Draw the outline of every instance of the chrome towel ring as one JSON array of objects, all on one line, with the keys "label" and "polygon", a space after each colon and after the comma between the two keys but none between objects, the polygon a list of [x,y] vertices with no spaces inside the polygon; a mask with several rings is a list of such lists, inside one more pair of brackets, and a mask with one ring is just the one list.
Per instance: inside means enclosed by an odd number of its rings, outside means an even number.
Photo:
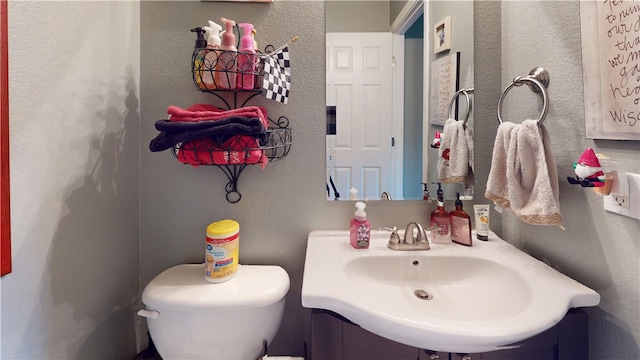
[{"label": "chrome towel ring", "polygon": [[547,91],[547,87],[549,82],[549,75],[547,70],[539,67],[532,69],[529,75],[523,77],[521,76],[516,77],[510,85],[505,88],[499,100],[497,117],[501,125],[503,123],[502,116],[502,107],[504,99],[509,91],[515,86],[520,86],[527,83],[531,90],[537,93],[540,93],[543,99],[543,107],[542,112],[537,121],[538,126],[541,126],[547,115],[549,107],[549,100]]},{"label": "chrome towel ring", "polygon": [[[470,99],[469,94],[474,92],[474,87],[469,87],[469,88],[457,90],[450,101],[448,113],[448,118],[453,118],[452,114],[453,112],[456,99],[462,94],[464,95],[467,103],[467,112],[463,124],[466,125],[472,110],[472,103]],[[458,119],[455,120],[458,121]]]}]

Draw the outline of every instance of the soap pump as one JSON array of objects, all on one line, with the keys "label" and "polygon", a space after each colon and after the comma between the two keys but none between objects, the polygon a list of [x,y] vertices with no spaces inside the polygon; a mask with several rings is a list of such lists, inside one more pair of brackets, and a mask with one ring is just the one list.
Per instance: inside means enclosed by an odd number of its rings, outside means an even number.
[{"label": "soap pump", "polygon": [[356,209],[354,218],[350,221],[350,242],[352,246],[356,249],[365,249],[369,248],[370,240],[370,224],[366,217],[366,213],[364,210],[366,207],[366,203],[358,201],[355,204]]},{"label": "soap pump", "polygon": [[197,38],[195,42],[195,49],[202,49],[206,48],[207,44],[207,42],[205,38],[204,37],[205,30],[201,27],[197,27],[192,29],[191,28],[191,32],[195,32],[197,34]]},{"label": "soap pump", "polygon": [[221,21],[225,24],[225,30],[222,35],[222,40],[221,51],[218,58],[218,61],[221,71],[216,72],[216,83],[220,89],[234,89],[236,85],[237,69],[237,58],[236,37],[234,33],[235,21],[221,17]]},{"label": "soap pump", "polygon": [[205,31],[202,27],[197,27],[190,30],[192,32],[196,33],[197,37],[195,43],[191,67],[192,65],[192,70],[193,78],[198,88],[202,89],[206,88],[203,82],[203,76],[206,71],[205,69],[204,60],[205,62],[204,50],[207,46],[207,42],[204,36]]},{"label": "soap pump", "polygon": [[215,74],[220,71],[219,61],[218,61],[221,43],[220,34],[222,27],[209,19],[209,26],[204,27],[207,37],[207,50],[204,57],[205,61],[202,76],[202,81],[206,89],[212,90],[218,87],[215,80]]},{"label": "soap pump", "polygon": [[438,182],[437,198],[438,202],[437,209],[432,212],[430,221],[431,235],[431,242],[438,244],[451,244],[452,241],[451,236],[451,215],[444,208],[444,195],[441,187],[441,183]]},{"label": "soap pump", "polygon": [[460,198],[460,192],[456,193],[455,210],[450,212],[451,220],[451,235],[452,241],[462,245],[468,246],[472,246],[471,227],[471,220],[470,216],[463,208],[463,204]]},{"label": "soap pump", "polygon": [[255,82],[256,61],[255,50],[255,42],[252,33],[254,29],[253,25],[249,23],[240,23],[239,27],[243,29],[243,35],[241,39],[240,53],[238,55],[238,67],[239,71],[237,81],[237,89],[253,90]]}]

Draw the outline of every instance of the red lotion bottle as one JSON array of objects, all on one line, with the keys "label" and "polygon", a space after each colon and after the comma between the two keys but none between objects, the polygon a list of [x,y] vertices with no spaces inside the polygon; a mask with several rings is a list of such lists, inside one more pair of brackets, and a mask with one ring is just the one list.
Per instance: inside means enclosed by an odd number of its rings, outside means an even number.
[{"label": "red lotion bottle", "polygon": [[463,206],[459,193],[456,193],[455,210],[450,212],[451,220],[451,233],[452,241],[462,245],[468,246],[472,246],[471,227],[471,222],[470,215],[464,211]]},{"label": "red lotion bottle", "polygon": [[369,248],[370,240],[370,226],[369,222],[366,217],[366,214],[364,210],[367,205],[363,202],[356,202],[355,205],[356,209],[354,218],[350,221],[350,242],[352,246],[356,249],[365,249]]},{"label": "red lotion bottle", "polygon": [[445,245],[452,243],[451,234],[451,214],[444,209],[444,198],[440,183],[438,183],[437,197],[438,199],[438,208],[431,213],[430,227],[431,229],[430,235],[431,235],[430,239],[433,243]]}]

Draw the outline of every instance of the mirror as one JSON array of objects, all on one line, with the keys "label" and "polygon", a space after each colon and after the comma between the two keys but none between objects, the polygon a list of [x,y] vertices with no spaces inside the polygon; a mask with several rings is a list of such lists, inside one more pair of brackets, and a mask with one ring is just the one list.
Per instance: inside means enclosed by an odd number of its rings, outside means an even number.
[{"label": "mirror", "polygon": [[[456,89],[473,87],[473,1],[396,1],[357,0],[355,1],[326,1],[327,68],[326,79],[327,120],[326,143],[326,200],[350,200],[350,188],[357,189],[357,199],[378,200],[384,198],[395,200],[423,200],[423,183],[427,183],[430,197],[435,199],[438,177],[438,149],[431,147],[436,131],[442,132],[444,126],[430,122],[437,107],[437,96],[430,91],[435,78],[430,77],[431,63],[449,55],[459,55]],[[444,17],[450,17],[449,39],[450,49],[434,54],[433,46],[434,26]],[[442,184],[446,199],[455,199],[456,192],[469,195],[462,184]],[[452,105],[452,116],[465,116],[468,106],[464,97]],[[473,128],[473,111],[466,125]],[[473,93],[469,97],[473,104]]]}]

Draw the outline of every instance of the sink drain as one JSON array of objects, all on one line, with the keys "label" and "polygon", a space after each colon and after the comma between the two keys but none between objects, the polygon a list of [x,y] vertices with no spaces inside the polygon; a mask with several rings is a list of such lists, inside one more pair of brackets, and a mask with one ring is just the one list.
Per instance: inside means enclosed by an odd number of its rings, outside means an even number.
[{"label": "sink drain", "polygon": [[420,299],[425,300],[431,300],[433,297],[430,293],[424,290],[420,289],[414,291],[414,295]]}]

